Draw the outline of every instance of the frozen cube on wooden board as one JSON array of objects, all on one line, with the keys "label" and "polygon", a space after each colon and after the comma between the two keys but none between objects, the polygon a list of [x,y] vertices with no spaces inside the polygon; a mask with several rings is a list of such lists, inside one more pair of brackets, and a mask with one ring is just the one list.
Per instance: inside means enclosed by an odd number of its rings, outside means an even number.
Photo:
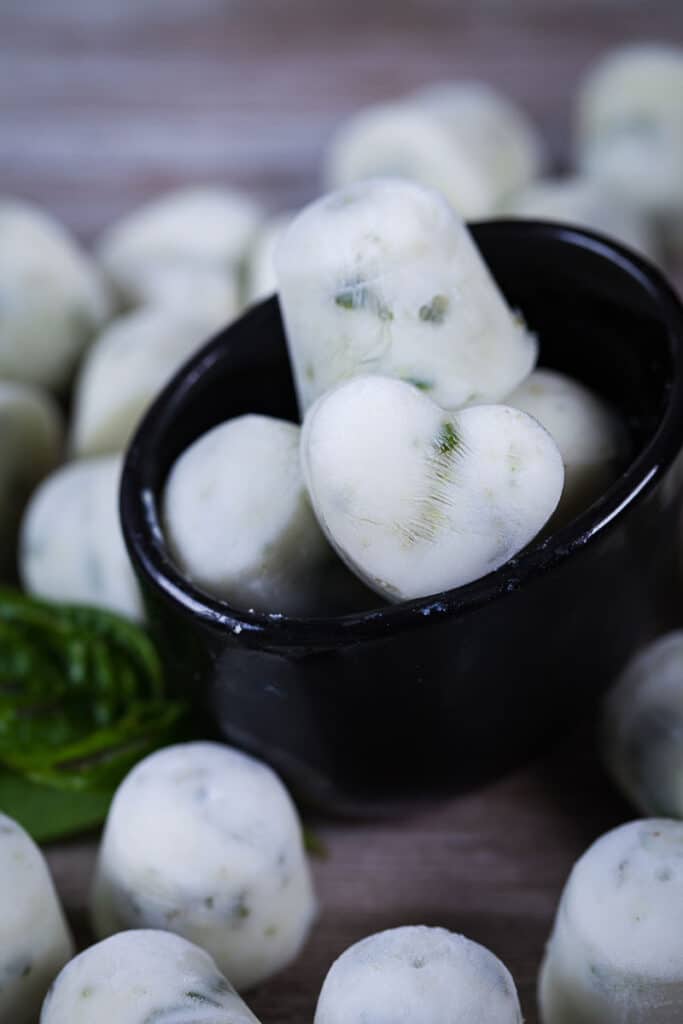
[{"label": "frozen cube on wooden board", "polygon": [[248,989],[281,970],[300,952],[315,917],[316,904],[297,811],[283,784],[268,766],[237,750],[212,742],[196,742],[167,747],[147,757],[130,772],[115,794],[103,836],[92,893],[92,914],[95,932],[100,938],[128,928],[150,928],[173,931],[207,950],[238,990]]},{"label": "frozen cube on wooden board", "polygon": [[44,857],[29,835],[13,820],[0,812],[0,1019],[5,1024],[35,1024],[44,998],[56,974],[74,954],[74,944]]},{"label": "frozen cube on wooden board", "polygon": [[229,980],[222,974],[209,954],[179,936],[156,930],[130,930],[109,938],[87,949],[69,963],[57,977],[43,1006],[39,1024],[259,1024],[257,1019],[237,994]]},{"label": "frozen cube on wooden board", "polygon": [[334,962],[325,979],[317,1005],[314,1024],[365,1024],[394,1021],[403,1024],[522,1024],[522,1016],[514,981],[504,964],[489,950],[464,936],[437,927],[403,926],[372,935],[351,946]]},{"label": "frozen cube on wooden board", "polygon": [[538,990],[542,1024],[656,1024],[679,1024],[683,1017],[683,823],[666,819],[644,819],[624,824],[598,839],[575,864],[563,892],[541,970]]}]

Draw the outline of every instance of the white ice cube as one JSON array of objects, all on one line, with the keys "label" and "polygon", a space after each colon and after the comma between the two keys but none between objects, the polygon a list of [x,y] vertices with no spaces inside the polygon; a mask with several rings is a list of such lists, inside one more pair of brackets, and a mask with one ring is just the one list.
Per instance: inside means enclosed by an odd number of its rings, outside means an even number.
[{"label": "white ice cube", "polygon": [[539,993],[542,1024],[679,1024],[683,1017],[683,823],[662,819],[647,819],[624,824],[598,839],[575,864],[563,893],[541,971]]},{"label": "white ice cube", "polygon": [[504,406],[477,406],[448,414],[416,388],[400,381],[372,376],[352,380],[321,397],[307,415],[302,436],[302,462],[311,500],[321,526],[344,561],[371,587],[394,602],[428,595],[468,583],[500,567],[535,537],[555,509],[562,491],[564,472],[560,452],[549,434],[536,420],[521,411]]},{"label": "white ice cube", "polygon": [[522,1016],[514,981],[504,964],[488,949],[464,937],[441,928],[420,926],[404,926],[372,935],[351,946],[334,962],[325,979],[317,1005],[314,1024],[456,1024],[522,1024]]},{"label": "white ice cube", "polygon": [[90,260],[63,227],[41,210],[27,203],[0,196],[0,377],[21,381],[60,391],[68,384],[81,354],[97,330],[110,314],[110,300],[101,278]]},{"label": "white ice cube", "polygon": [[252,414],[232,419],[209,430],[185,450],[171,468],[163,497],[163,519],[165,536],[171,552],[182,572],[200,588],[241,608],[292,614],[314,614],[323,583],[322,576],[334,557],[316,521],[303,480],[299,458],[300,428],[295,424],[275,418]]},{"label": "white ice cube", "polygon": [[46,599],[102,607],[135,618],[142,616],[140,595],[122,536],[118,510],[119,485],[123,459],[112,455],[66,464],[46,478],[32,495],[22,521],[19,559],[22,582],[28,592]]},{"label": "white ice cube", "polygon": [[178,936],[156,930],[133,930],[116,935],[88,948],[68,964],[59,975],[43,1005],[40,1024],[258,1024],[258,1020],[236,993],[229,980],[224,977],[208,953]]},{"label": "white ice cube", "polygon": [[118,788],[108,817],[97,866],[92,899],[94,928],[100,937],[131,927],[162,929],[178,933],[207,950],[239,991],[254,986],[286,966],[301,950],[315,916],[315,900],[297,812],[284,786],[270,768],[245,754],[217,743],[198,742],[172,746],[143,759]]},{"label": "white ice cube", "polygon": [[414,384],[445,408],[454,408],[475,400],[495,401],[511,391],[534,367],[538,344],[505,301],[464,224],[439,194],[403,180],[374,180],[354,185],[309,204],[294,220],[280,241],[276,254],[279,294],[301,410],[330,387],[351,377],[373,373],[400,378]]},{"label": "white ice cube", "polygon": [[73,941],[45,861],[39,849],[22,828],[10,818],[0,812],[0,1020],[5,1024],[35,1024],[43,999],[56,974],[74,954]]}]

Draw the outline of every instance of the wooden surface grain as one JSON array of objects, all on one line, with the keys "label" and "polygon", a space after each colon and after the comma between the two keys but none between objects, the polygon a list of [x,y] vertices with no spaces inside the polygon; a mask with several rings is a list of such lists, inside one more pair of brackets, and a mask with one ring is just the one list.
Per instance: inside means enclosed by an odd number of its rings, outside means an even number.
[{"label": "wooden surface grain", "polygon": [[[641,38],[683,41],[683,8],[679,0],[573,0],[426,0],[332,3],[321,0],[90,0],[1,0],[0,9],[0,190],[42,202],[88,242],[111,220],[162,188],[198,181],[224,181],[247,187],[274,210],[296,205],[317,193],[322,149],[339,118],[361,104],[385,98],[428,81],[453,75],[485,77],[525,104],[542,127],[555,165],[571,164],[571,99],[582,72],[606,47]],[[311,1020],[319,987],[332,959],[352,942],[375,930],[404,923],[443,924],[490,946],[509,966],[520,988],[527,1024],[536,1024],[535,977],[561,887],[574,858],[599,834],[631,814],[611,789],[594,757],[590,728],[539,763],[480,792],[427,809],[407,820],[363,824],[315,823],[330,855],[314,864],[322,913],[302,958],[286,972],[253,994],[250,1003],[265,1024],[302,1024]],[[48,858],[82,944],[89,940],[85,906],[97,842],[88,839],[51,847]]]},{"label": "wooden surface grain", "polygon": [[597,55],[612,45],[641,38],[683,41],[683,7],[679,0],[431,0],[190,0],[1,0],[0,5],[0,188],[42,201],[88,239],[106,223],[158,189],[194,180],[223,180],[247,186],[275,209],[299,204],[319,190],[322,149],[340,117],[360,106],[446,76],[481,76],[525,104],[543,129],[554,163],[570,162],[572,97],[579,78]]}]

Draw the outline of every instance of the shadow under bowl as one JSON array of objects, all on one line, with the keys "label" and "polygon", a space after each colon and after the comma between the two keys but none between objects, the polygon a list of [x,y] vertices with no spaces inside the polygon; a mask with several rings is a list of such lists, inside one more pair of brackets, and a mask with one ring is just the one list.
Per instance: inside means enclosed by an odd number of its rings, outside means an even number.
[{"label": "shadow under bowl", "polygon": [[146,415],[127,454],[121,489],[121,516],[126,543],[142,588],[150,623],[173,684],[209,712],[221,736],[271,763],[303,799],[339,813],[372,813],[402,802],[470,788],[528,759],[584,715],[636,648],[679,621],[681,598],[677,541],[683,465],[677,457],[683,443],[683,308],[662,275],[635,254],[587,232],[559,225],[502,220],[473,226],[473,234],[508,301],[521,310],[541,341],[540,363],[574,375],[609,400],[624,418],[631,438],[632,460],[607,492],[576,519],[484,578],[442,594],[336,618],[298,619],[239,610],[194,588],[174,565],[165,545],[159,515],[166,475],[181,452],[206,430],[231,417],[253,412],[297,420],[297,409],[278,302],[270,298],[221,332],[180,370]]}]

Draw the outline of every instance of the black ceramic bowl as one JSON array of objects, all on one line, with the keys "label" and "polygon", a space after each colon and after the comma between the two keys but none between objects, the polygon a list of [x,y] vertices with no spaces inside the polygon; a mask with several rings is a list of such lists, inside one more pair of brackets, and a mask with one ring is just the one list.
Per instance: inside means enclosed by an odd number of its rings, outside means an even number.
[{"label": "black ceramic bowl", "polygon": [[204,431],[225,419],[251,411],[295,419],[297,413],[278,304],[271,298],[220,333],[179,372],[147,414],[129,451],[123,476],[121,510],[126,543],[141,583],[151,623],[175,684],[208,708],[223,737],[269,761],[301,795],[330,809],[353,812],[472,786],[529,757],[583,714],[637,647],[679,620],[676,545],[683,436],[683,308],[659,272],[631,253],[583,231],[543,223],[497,222],[474,226],[474,236],[509,302],[521,309],[541,340],[541,363],[575,375],[615,404],[629,426],[633,451],[631,463],[606,494],[576,520],[487,577],[456,590],[355,615],[323,619],[276,618],[235,609],[196,590],[177,571],[166,550],[159,522],[159,503],[167,473],[177,456]]}]

